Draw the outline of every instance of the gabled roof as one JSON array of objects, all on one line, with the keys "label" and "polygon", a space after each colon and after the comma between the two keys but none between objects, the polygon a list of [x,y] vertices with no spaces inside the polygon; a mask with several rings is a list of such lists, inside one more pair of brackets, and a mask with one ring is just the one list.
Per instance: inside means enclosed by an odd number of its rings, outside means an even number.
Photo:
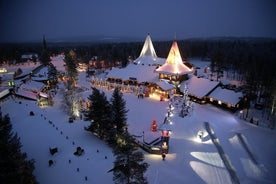
[{"label": "gabled roof", "polygon": [[187,85],[188,89],[188,93],[191,95],[196,96],[196,97],[201,99],[205,96],[207,95],[219,85],[219,82],[215,81],[212,81],[208,79],[203,78],[199,78],[195,76],[192,76],[188,81],[182,82],[180,87],[180,91],[184,92],[185,87],[185,83]]},{"label": "gabled roof", "polygon": [[232,90],[226,89],[224,89],[220,87],[216,88],[210,95],[207,95],[211,98],[222,101],[222,102],[231,104],[232,105],[237,105],[240,101],[243,96],[243,93],[241,92],[236,92]]},{"label": "gabled roof", "polygon": [[157,73],[161,73],[173,75],[182,75],[192,73],[193,70],[188,67],[183,63],[179,50],[178,46],[176,41],[174,41],[171,48],[165,64],[164,64],[156,70]]},{"label": "gabled roof", "polygon": [[174,85],[162,80],[158,82],[156,82],[156,86],[157,84],[162,90],[167,91],[174,89],[176,87]]}]

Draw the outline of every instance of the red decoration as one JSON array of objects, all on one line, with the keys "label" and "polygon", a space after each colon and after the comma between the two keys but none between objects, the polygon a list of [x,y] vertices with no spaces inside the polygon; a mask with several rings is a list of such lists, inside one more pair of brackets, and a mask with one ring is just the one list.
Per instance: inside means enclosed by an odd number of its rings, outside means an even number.
[{"label": "red decoration", "polygon": [[157,132],[157,123],[155,117],[154,119],[151,126],[151,131],[155,132],[156,130]]},{"label": "red decoration", "polygon": [[167,130],[162,130],[162,137],[169,137],[169,131]]}]

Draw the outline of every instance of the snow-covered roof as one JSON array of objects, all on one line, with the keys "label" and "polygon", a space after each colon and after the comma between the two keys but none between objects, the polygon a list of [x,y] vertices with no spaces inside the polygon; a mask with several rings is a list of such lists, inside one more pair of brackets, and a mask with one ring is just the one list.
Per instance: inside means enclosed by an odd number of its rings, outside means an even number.
[{"label": "snow-covered roof", "polygon": [[35,93],[31,91],[24,90],[19,88],[19,89],[15,91],[15,95],[16,94],[23,97],[34,100],[37,100],[37,93]]},{"label": "snow-covered roof", "polygon": [[36,53],[28,53],[30,54],[25,54],[21,55],[21,59],[32,59],[33,57],[38,58],[38,54]]},{"label": "snow-covered roof", "polygon": [[171,90],[175,88],[175,86],[163,80],[160,81],[155,83],[157,84],[157,85],[165,91]]},{"label": "snow-covered roof", "polygon": [[38,71],[40,72],[37,72],[33,77],[32,75],[32,80],[35,80],[40,81],[49,79],[48,78],[48,69],[46,66],[42,68]]},{"label": "snow-covered roof", "polygon": [[65,71],[65,66],[64,57],[63,55],[59,55],[51,58],[51,62],[55,67],[58,71]]},{"label": "snow-covered roof", "polygon": [[188,88],[188,93],[195,96],[199,98],[203,98],[205,96],[219,84],[219,82],[213,81],[208,80],[210,79],[200,78],[199,78],[193,75],[189,80],[181,83],[180,90],[181,91],[183,92],[186,84]]},{"label": "snow-covered roof", "polygon": [[23,83],[20,87],[21,89],[29,91],[35,91],[37,92],[41,90],[44,86],[45,85],[41,82],[31,81],[27,81],[29,82]]},{"label": "snow-covered roof", "polygon": [[156,70],[157,73],[161,73],[173,75],[181,75],[188,74],[193,72],[193,70],[188,67],[183,63],[179,50],[178,46],[176,41],[174,41],[171,48],[167,58],[166,61],[166,63],[157,69]]},{"label": "snow-covered roof", "polygon": [[242,92],[236,92],[232,90],[224,89],[220,87],[216,88],[210,95],[208,95],[209,97],[223,102],[226,103],[230,104],[235,105],[240,101],[243,96]]},{"label": "snow-covered roof", "polygon": [[0,99],[3,97],[7,96],[10,92],[10,91],[7,87],[6,89],[2,89],[4,90],[0,89]]},{"label": "snow-covered roof", "polygon": [[131,78],[137,78],[135,79],[139,82],[154,82],[158,80],[158,74],[154,73],[155,66],[142,65],[130,64],[126,66],[128,67],[122,68],[115,68],[110,71],[107,75],[106,77],[109,78],[118,78],[123,80],[124,81],[128,80]]}]

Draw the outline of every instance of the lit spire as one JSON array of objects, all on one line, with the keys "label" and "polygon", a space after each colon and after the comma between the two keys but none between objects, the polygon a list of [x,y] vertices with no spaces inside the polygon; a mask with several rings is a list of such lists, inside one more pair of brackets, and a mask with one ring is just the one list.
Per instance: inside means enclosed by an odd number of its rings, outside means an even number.
[{"label": "lit spire", "polygon": [[167,58],[166,61],[166,63],[157,69],[156,68],[156,72],[160,73],[164,73],[176,75],[181,74],[179,75],[191,73],[192,71],[192,69],[191,69],[184,64],[181,57],[179,50],[178,45],[176,41],[174,41],[171,48]]},{"label": "lit spire", "polygon": [[140,54],[140,57],[145,56],[150,56],[154,58],[157,58],[157,56],[151,40],[149,33],[148,34],[144,43],[142,50]]}]

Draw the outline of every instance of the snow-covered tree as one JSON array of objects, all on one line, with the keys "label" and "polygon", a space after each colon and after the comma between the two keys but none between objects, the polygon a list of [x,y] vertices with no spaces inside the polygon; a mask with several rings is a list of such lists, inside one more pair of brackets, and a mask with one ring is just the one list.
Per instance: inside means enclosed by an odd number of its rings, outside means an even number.
[{"label": "snow-covered tree", "polygon": [[183,96],[181,106],[180,116],[183,117],[186,115],[187,115],[189,106],[189,104],[188,106],[189,102],[188,89],[186,85],[185,84],[184,93],[183,91]]}]

